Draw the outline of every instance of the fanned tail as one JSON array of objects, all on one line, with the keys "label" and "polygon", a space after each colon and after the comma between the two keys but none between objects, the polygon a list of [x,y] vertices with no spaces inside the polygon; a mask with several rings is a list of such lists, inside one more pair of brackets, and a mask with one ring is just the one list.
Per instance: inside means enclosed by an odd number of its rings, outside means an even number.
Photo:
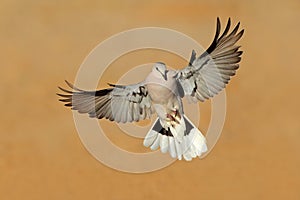
[{"label": "fanned tail", "polygon": [[171,126],[166,129],[164,125],[163,127],[158,117],[152,127],[146,136],[144,140],[144,146],[149,147],[153,150],[157,150],[159,146],[162,153],[169,152],[172,158],[176,158],[182,161],[182,156],[185,160],[189,161],[198,156],[200,157],[203,153],[207,151],[206,140],[200,131],[193,124],[187,117],[183,115],[177,125],[173,127]]}]

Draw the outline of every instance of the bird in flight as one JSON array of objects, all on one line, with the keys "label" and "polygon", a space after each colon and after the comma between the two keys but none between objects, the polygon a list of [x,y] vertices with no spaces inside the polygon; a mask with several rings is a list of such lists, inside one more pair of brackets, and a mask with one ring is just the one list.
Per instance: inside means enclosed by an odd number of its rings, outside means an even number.
[{"label": "bird in flight", "polygon": [[109,88],[93,91],[86,91],[78,88],[66,81],[67,85],[72,89],[72,91],[59,87],[64,93],[62,94],[56,94],[61,97],[60,101],[65,102],[65,106],[70,107],[80,113],[87,113],[90,117],[100,119],[104,118],[118,123],[135,122],[149,118],[156,113],[157,117],[151,128],[144,139],[143,146],[150,147],[152,151],[160,148],[162,153],[168,152],[172,158],[183,159],[189,161],[198,156],[200,156],[207,151],[206,139],[198,129],[188,118],[184,113],[182,102],[182,98],[186,97],[193,102],[204,101],[215,96],[224,88],[239,67],[239,63],[243,52],[239,50],[240,46],[236,45],[237,41],[242,37],[244,30],[239,31],[240,22],[230,33],[231,21],[229,17],[226,27],[220,36],[220,21],[217,17],[217,24],[215,36],[211,44],[206,51],[198,57],[193,49],[188,65],[180,70],[174,70],[168,69],[164,63],[160,62],[155,63],[149,75],[140,83],[128,85],[119,85],[109,84]]}]

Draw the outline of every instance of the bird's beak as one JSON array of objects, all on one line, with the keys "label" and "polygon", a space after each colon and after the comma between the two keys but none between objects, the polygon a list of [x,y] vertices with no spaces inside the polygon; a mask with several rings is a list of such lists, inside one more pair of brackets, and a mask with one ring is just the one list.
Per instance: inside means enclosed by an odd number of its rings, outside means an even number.
[{"label": "bird's beak", "polygon": [[166,70],[163,76],[166,81],[167,81],[167,72],[169,71]]}]

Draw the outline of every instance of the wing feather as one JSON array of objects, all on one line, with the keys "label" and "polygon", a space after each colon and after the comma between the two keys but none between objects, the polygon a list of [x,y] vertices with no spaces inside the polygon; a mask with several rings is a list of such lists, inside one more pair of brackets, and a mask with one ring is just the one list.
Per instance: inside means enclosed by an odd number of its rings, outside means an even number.
[{"label": "wing feather", "polygon": [[177,73],[177,79],[184,92],[184,96],[185,95],[192,97],[192,99],[196,98],[200,101],[210,98],[219,93],[222,89],[226,87],[232,76],[236,75],[236,71],[239,67],[239,63],[241,60],[242,51],[239,51],[240,46],[236,45],[237,41],[243,36],[244,30],[239,31],[240,23],[237,24],[233,30],[229,32],[231,24],[230,17],[224,31],[221,36],[219,36],[221,27],[219,18],[217,18],[217,26],[215,36],[213,41],[206,51],[197,58],[193,50],[191,58],[189,65]]},{"label": "wing feather", "polygon": [[72,110],[76,110],[80,113],[87,113],[90,117],[102,119],[103,117],[112,121],[121,122],[125,123],[126,122],[138,121],[143,119],[150,118],[152,113],[151,108],[151,100],[148,94],[146,87],[144,87],[142,83],[134,85],[125,86],[109,84],[111,88],[101,90],[93,91],[86,91],[78,88],[66,81],[67,85],[74,91],[72,91],[59,87],[60,90],[66,94],[56,94],[62,98],[58,101],[64,102],[66,106],[71,107]]}]

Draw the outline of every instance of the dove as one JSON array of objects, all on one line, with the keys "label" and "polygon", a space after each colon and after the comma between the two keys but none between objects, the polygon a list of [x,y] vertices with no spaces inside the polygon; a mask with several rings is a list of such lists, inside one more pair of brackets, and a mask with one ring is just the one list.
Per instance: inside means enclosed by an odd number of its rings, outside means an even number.
[{"label": "dove", "polygon": [[182,98],[187,97],[192,103],[202,102],[213,97],[226,87],[232,77],[236,74],[241,58],[243,52],[239,50],[241,46],[236,44],[243,34],[245,29],[239,31],[240,21],[230,33],[231,21],[230,17],[222,34],[220,36],[220,31],[221,27],[219,18],[217,18],[217,24],[215,36],[210,46],[198,57],[193,49],[189,62],[186,67],[178,70],[168,69],[165,63],[161,62],[154,63],[152,70],[142,82],[136,84],[126,85],[121,85],[109,84],[108,88],[92,91],[83,90],[66,81],[67,84],[73,91],[58,87],[64,94],[58,93],[56,94],[61,97],[60,101],[64,102],[66,106],[83,114],[88,114],[90,118],[107,119],[118,123],[137,122],[141,120],[152,118],[150,117],[156,113],[157,117],[143,141],[143,145],[157,151],[158,147],[163,154],[169,152],[171,157],[180,160],[190,161],[194,158],[199,157],[208,150],[206,139],[199,129],[188,119],[184,112]]}]

